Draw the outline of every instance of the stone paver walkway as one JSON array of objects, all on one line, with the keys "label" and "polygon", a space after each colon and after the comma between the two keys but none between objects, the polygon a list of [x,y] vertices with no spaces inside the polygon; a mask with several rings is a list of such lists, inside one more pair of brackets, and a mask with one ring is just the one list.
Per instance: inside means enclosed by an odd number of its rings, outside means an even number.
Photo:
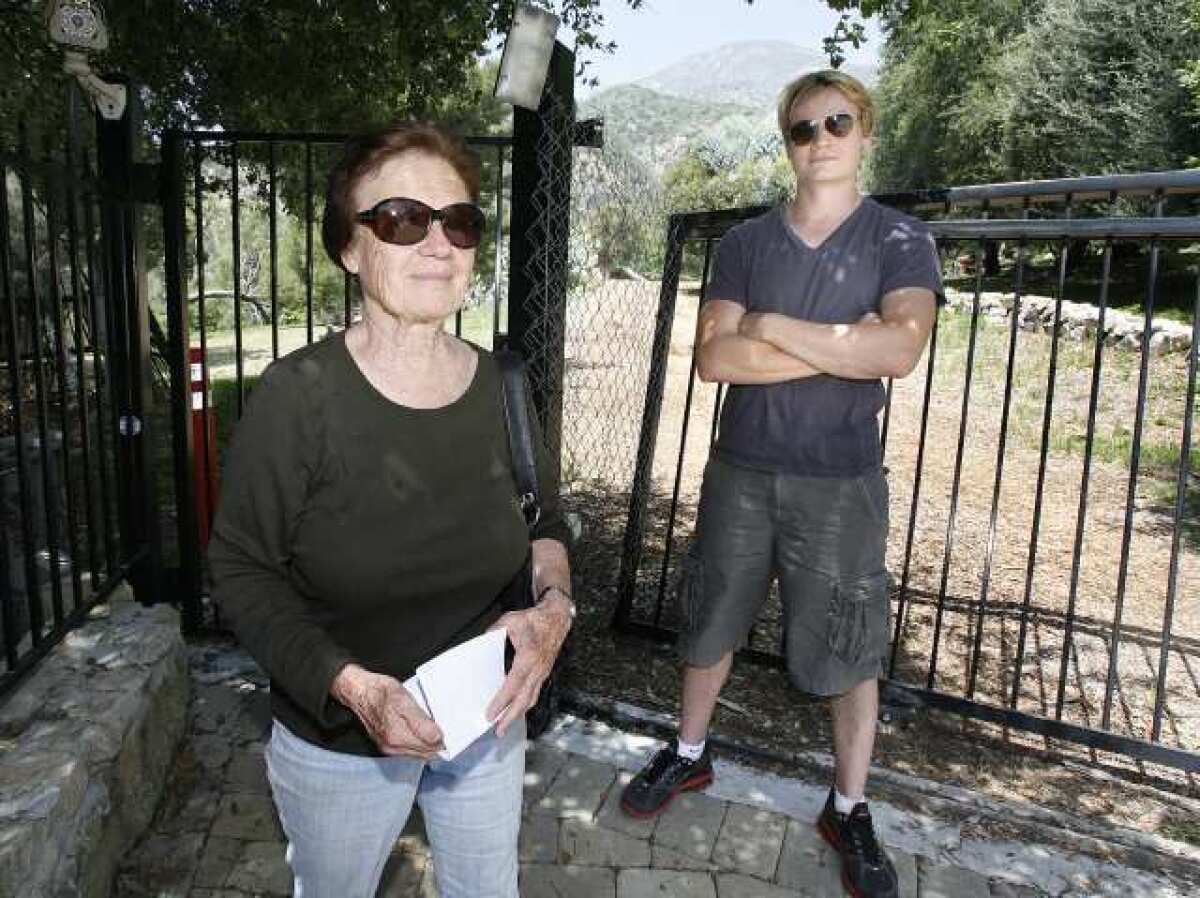
[{"label": "stone paver walkway", "polygon": [[[781,898],[785,896],[842,897],[837,861],[808,820],[708,794],[685,794],[656,820],[637,821],[623,815],[617,805],[620,789],[630,774],[615,763],[567,751],[544,740],[530,745],[527,764],[524,819],[520,847],[522,897],[529,898]],[[118,898],[240,898],[290,895],[290,875],[284,860],[284,840],[268,793],[262,753],[269,726],[268,698],[262,676],[240,653],[192,648],[193,692],[188,741],[178,761],[173,786],[148,836],[123,865],[114,890]],[[894,847],[890,849],[900,871],[902,898],[1032,898],[1049,894],[1033,887],[993,878]],[[390,858],[380,895],[437,897],[435,878],[417,813]],[[1075,897],[1094,893],[1072,890]]]}]

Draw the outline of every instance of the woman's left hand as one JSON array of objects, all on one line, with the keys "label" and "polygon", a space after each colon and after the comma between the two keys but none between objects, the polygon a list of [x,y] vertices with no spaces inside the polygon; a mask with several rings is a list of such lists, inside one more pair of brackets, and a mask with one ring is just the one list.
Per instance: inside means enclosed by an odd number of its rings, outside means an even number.
[{"label": "woman's left hand", "polygon": [[493,628],[504,628],[515,650],[512,666],[501,688],[488,706],[487,717],[494,722],[497,735],[501,737],[513,722],[523,717],[527,710],[535,704],[571,626],[572,618],[569,602],[552,591],[545,599],[533,608],[507,613],[498,619]]}]

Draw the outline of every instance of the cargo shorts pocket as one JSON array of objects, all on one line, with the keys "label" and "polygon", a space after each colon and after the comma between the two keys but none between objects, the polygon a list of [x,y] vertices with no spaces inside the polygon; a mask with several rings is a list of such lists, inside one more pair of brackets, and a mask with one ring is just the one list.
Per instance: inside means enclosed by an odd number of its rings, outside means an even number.
[{"label": "cargo shorts pocket", "polygon": [[695,633],[700,624],[704,597],[704,563],[700,552],[699,539],[692,538],[689,542],[680,564],[680,570],[677,586],[677,595],[683,623],[682,631],[685,639]]},{"label": "cargo shorts pocket", "polygon": [[830,597],[828,639],[829,650],[846,664],[857,665],[873,657],[880,657],[886,649],[888,605],[886,572],[880,571],[866,576],[841,579],[835,583]]}]

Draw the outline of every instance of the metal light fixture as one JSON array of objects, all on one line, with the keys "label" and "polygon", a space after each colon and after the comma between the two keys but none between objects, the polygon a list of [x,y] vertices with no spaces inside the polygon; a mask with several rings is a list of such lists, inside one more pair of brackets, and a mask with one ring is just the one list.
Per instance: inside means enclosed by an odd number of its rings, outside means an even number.
[{"label": "metal light fixture", "polygon": [[87,53],[104,51],[108,45],[108,34],[103,7],[95,0],[54,0],[48,8],[46,20],[50,39],[64,48],[63,70],[74,77],[105,119],[116,120],[123,116],[126,104],[126,88],[122,85],[105,82],[94,73],[88,61]]},{"label": "metal light fixture", "polygon": [[495,89],[495,96],[516,106],[535,111],[539,106],[560,19],[548,11],[526,3],[518,3],[515,9],[513,21],[505,42]]}]

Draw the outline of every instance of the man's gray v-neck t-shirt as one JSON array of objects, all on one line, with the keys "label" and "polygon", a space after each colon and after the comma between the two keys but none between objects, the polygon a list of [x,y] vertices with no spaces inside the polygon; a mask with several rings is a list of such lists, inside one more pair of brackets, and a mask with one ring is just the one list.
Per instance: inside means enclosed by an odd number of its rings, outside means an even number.
[{"label": "man's gray v-neck t-shirt", "polygon": [[[817,323],[853,323],[869,312],[879,312],[882,296],[900,288],[925,288],[943,302],[938,252],[928,228],[919,220],[866,198],[819,247],[805,245],[789,224],[785,205],[733,227],[720,242],[706,298],[738,302],[752,312],[774,312]],[[722,407],[716,453],[727,461],[747,467],[810,476],[856,476],[881,465],[878,416],[885,402],[884,388],[880,379],[856,380],[823,374],[774,384],[730,386]]]}]

